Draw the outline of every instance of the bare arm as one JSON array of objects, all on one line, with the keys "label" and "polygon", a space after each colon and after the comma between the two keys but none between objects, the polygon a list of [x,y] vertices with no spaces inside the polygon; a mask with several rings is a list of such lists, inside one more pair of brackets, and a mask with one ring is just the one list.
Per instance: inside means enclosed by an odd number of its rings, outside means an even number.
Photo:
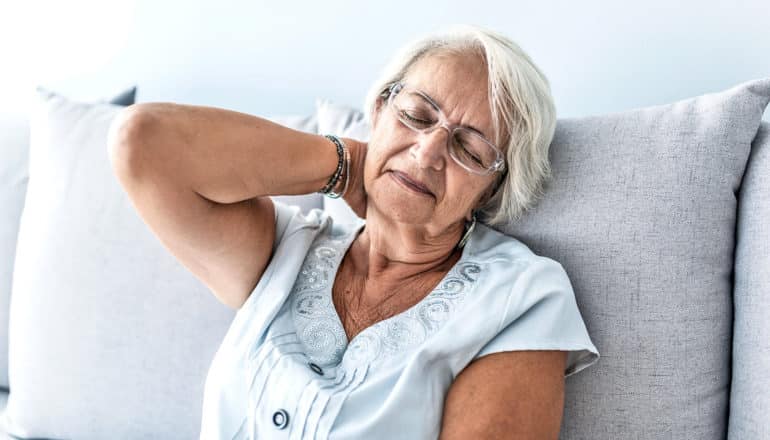
[{"label": "bare arm", "polygon": [[295,130],[256,116],[221,108],[160,102],[136,104],[126,108],[119,119],[130,124],[118,124],[133,128],[137,133],[127,133],[133,141],[122,145],[130,146],[132,165],[141,168],[156,166],[172,173],[173,177],[205,198],[218,203],[232,203],[263,195],[295,195],[312,193],[323,187],[338,165],[335,146],[322,136]]},{"label": "bare arm", "polygon": [[187,268],[208,287],[221,302],[234,309],[240,308],[256,286],[271,258],[275,234],[274,207],[269,195],[306,194],[321,190],[337,167],[337,155],[335,145],[324,137],[291,129],[259,117],[224,109],[168,103],[143,103],[127,107],[116,118],[110,128],[108,141],[109,155],[114,172],[140,216],[167,249]]},{"label": "bare arm", "polygon": [[456,377],[445,398],[440,440],[481,439],[498,440],[557,439],[560,431],[564,406],[564,374],[567,351],[510,351],[491,354],[473,361]]}]

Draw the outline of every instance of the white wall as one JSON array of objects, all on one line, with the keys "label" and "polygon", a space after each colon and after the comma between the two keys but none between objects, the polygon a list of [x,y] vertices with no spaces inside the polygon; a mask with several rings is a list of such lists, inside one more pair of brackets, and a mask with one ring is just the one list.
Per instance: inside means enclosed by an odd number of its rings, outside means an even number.
[{"label": "white wall", "polygon": [[37,83],[81,99],[92,99],[111,94],[125,85],[139,84],[138,101],[171,101],[224,107],[260,115],[311,113],[317,96],[361,108],[366,89],[394,50],[417,34],[459,21],[483,25],[507,34],[527,51],[550,79],[560,117],[583,116],[669,102],[704,93],[723,90],[741,82],[770,75],[770,1],[647,0],[643,2],[575,1],[469,1],[423,2],[396,0],[374,3],[338,0],[314,1],[90,0],[21,0],[0,2],[0,89],[3,105],[22,104]]}]

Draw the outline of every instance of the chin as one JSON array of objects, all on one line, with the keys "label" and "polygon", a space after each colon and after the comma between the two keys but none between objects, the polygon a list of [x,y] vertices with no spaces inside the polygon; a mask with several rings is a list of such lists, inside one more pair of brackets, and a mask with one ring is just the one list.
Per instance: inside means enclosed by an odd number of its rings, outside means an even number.
[{"label": "chin", "polygon": [[434,214],[434,205],[432,197],[408,197],[395,189],[391,188],[383,188],[369,193],[369,202],[387,217],[400,222],[415,224],[424,224],[430,221]]}]

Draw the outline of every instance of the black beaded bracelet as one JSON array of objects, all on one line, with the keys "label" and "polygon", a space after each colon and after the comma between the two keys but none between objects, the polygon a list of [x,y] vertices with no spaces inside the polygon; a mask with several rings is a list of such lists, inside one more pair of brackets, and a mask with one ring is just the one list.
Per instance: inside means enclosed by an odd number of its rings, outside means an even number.
[{"label": "black beaded bracelet", "polygon": [[341,192],[331,191],[324,195],[328,197],[334,199],[339,198],[344,196],[349,186],[350,182],[350,154],[349,150],[343,140],[339,139],[343,146],[345,156],[344,165],[345,170],[342,175],[340,179],[344,180],[344,184]]},{"label": "black beaded bracelet", "polygon": [[336,146],[338,157],[338,162],[336,170],[334,174],[330,178],[327,184],[318,192],[324,194],[328,194],[334,187],[337,183],[341,175],[343,169],[344,151],[342,143],[336,136],[327,134],[323,136],[325,137],[333,142]]}]

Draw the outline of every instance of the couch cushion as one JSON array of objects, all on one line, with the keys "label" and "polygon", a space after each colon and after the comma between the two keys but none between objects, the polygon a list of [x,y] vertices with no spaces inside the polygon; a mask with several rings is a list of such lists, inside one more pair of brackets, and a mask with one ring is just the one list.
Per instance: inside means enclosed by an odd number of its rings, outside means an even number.
[{"label": "couch cushion", "polygon": [[738,225],[736,233],[734,308],[732,375],[728,439],[770,439],[770,378],[768,374],[770,368],[770,249],[770,178],[770,122],[763,122],[753,144],[749,161],[740,189],[738,201]]},{"label": "couch cushion", "polygon": [[[11,306],[10,361],[11,392],[6,413],[8,432],[21,437],[50,438],[197,438],[199,434],[204,380],[209,365],[235,313],[217,301],[208,289],[171,255],[140,218],[113,173],[107,154],[107,130],[120,106],[77,102],[61,96],[40,94],[31,119],[30,178],[20,227]],[[310,194],[307,206],[319,206],[320,195]]]},{"label": "couch cushion", "polygon": [[[0,232],[0,387],[8,388],[8,314],[15,254],[19,224],[27,188],[28,175],[29,126],[28,115],[23,111],[9,110],[0,110],[0,149],[2,156],[0,163]],[[129,105],[133,104],[137,86],[133,86],[104,101],[119,105]],[[54,93],[44,87],[38,86],[37,93]]]},{"label": "couch cushion", "polygon": [[[503,227],[501,232],[517,237],[535,252],[561,262],[569,274],[589,333],[603,357],[595,367],[568,379],[561,439],[676,438],[725,439],[731,376],[730,367],[732,324],[732,276],[737,194],[754,139],[770,96],[770,77],[744,82],[728,89],[666,104],[601,115],[559,119],[550,153],[554,177],[546,186],[546,195],[517,222]],[[328,112],[321,110],[329,105],[319,106],[319,122],[341,114],[347,124],[319,124],[319,129],[343,136],[368,130],[360,115],[345,114],[344,105]]]}]

